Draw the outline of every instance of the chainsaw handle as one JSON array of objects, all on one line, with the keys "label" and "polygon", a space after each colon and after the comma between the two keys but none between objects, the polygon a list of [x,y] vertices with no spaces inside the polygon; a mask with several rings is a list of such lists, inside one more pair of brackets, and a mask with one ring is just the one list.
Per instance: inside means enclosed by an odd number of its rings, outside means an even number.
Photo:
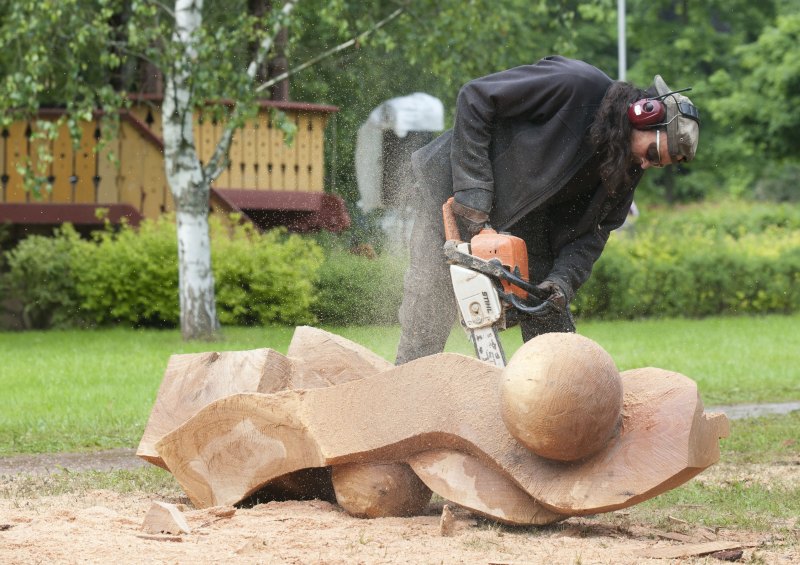
[{"label": "chainsaw handle", "polygon": [[448,241],[452,240],[457,241],[461,241],[460,231],[456,221],[455,214],[452,209],[452,202],[454,201],[454,197],[450,197],[442,206],[443,219],[445,235],[445,240]]}]

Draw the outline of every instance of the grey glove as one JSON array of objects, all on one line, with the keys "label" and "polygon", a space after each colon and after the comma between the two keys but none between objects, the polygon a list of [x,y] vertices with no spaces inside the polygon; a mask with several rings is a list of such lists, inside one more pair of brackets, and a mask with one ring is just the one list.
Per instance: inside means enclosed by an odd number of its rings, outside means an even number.
[{"label": "grey glove", "polygon": [[483,228],[488,220],[488,213],[464,205],[454,200],[451,207],[456,219],[461,237],[463,241],[469,242],[473,236],[480,232]]},{"label": "grey glove", "polygon": [[549,294],[547,300],[562,309],[567,309],[567,297],[566,293],[558,283],[550,280],[546,280],[537,285],[537,288],[541,289]]}]

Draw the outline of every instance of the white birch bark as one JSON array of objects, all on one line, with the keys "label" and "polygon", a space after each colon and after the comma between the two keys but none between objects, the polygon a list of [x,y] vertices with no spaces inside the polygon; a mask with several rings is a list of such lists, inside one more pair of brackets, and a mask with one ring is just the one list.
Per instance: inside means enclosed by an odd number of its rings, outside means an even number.
[{"label": "white birch bark", "polygon": [[202,0],[175,0],[175,26],[173,41],[180,49],[180,55],[172,68],[165,73],[166,82],[162,118],[166,174],[176,207],[179,272],[179,293],[182,335],[184,339],[213,339],[218,329],[208,219],[210,181],[204,176],[195,146],[193,127],[192,93],[188,78],[197,55],[194,43],[195,35],[202,24]]},{"label": "white birch bark", "polygon": [[[208,219],[210,185],[222,172],[237,121],[235,114],[225,129],[204,171],[197,155],[194,138],[192,93],[188,79],[197,56],[194,39],[202,24],[202,0],[175,0],[175,28],[172,41],[179,47],[180,55],[174,66],[165,73],[165,93],[162,113],[166,175],[176,206],[179,271],[179,292],[182,335],[184,339],[213,339],[219,327],[216,311]],[[254,61],[248,67],[247,73],[249,80],[254,81],[257,65],[266,57],[280,28],[279,22],[274,25],[273,36],[263,39]],[[283,17],[288,16],[297,0],[288,0],[282,9]]]}]

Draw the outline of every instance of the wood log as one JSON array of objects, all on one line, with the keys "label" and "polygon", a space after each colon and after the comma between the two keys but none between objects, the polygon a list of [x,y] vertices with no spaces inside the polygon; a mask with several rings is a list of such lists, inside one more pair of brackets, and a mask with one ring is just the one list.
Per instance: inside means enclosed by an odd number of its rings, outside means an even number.
[{"label": "wood log", "polygon": [[392,364],[360,345],[323,330],[306,326],[296,327],[286,356],[271,349],[262,349],[174,355],[170,357],[156,400],[137,450],[137,455],[158,466],[166,467],[155,449],[155,443],[213,401],[235,393],[246,392],[270,393],[283,390],[325,387],[366,377],[392,367]]},{"label": "wood log", "polygon": [[338,504],[352,516],[365,518],[394,517],[420,515],[431,499],[432,492],[406,463],[383,463],[381,464],[349,464],[334,466],[332,470],[332,478]]},{"label": "wood log", "polygon": [[170,357],[158,394],[137,450],[137,455],[155,465],[167,468],[155,449],[156,442],[183,423],[200,410],[217,399],[240,392],[255,392],[268,393],[287,389],[294,370],[294,363],[281,354],[270,349],[257,349],[248,351],[211,352],[192,354],[177,354]]},{"label": "wood log", "polygon": [[433,449],[456,450],[490,463],[552,513],[567,515],[581,515],[618,509],[635,504],[683,483],[719,459],[718,438],[727,436],[727,419],[722,415],[705,416],[694,381],[677,373],[651,368],[622,373],[624,404],[620,431],[605,448],[586,460],[566,463],[545,459],[529,451],[511,435],[502,422],[500,411],[500,370],[475,359],[456,354],[438,354],[384,371],[367,379],[353,381],[333,387],[266,394],[251,393],[228,396],[205,407],[184,424],[164,437],[155,447],[196,507],[235,503],[273,478],[302,468],[354,463],[405,461],[416,454]]}]

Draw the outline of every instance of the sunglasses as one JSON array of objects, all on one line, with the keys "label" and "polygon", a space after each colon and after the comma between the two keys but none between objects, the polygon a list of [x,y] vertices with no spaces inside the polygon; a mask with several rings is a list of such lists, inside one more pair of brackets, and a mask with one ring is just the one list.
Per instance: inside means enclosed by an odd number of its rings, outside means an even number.
[{"label": "sunglasses", "polygon": [[645,158],[650,162],[653,167],[657,167],[660,168],[665,166],[662,163],[660,148],[660,130],[656,128],[656,139],[655,143],[651,143],[646,151]]}]

